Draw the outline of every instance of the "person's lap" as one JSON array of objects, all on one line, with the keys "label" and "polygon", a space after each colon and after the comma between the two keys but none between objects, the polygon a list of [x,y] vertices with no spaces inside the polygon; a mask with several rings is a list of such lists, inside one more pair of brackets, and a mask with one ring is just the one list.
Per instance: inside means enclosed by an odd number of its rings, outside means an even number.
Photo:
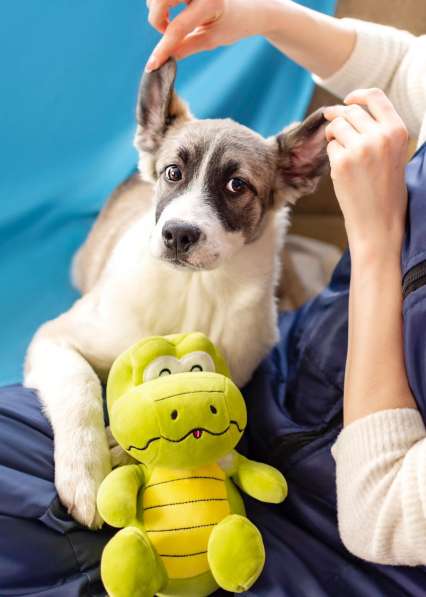
[{"label": "person's lap", "polygon": [[[335,473],[330,447],[340,428],[347,321],[347,299],[350,261],[345,255],[328,289],[299,311],[282,315],[280,342],[264,362],[245,391],[249,412],[249,424],[244,448],[255,458],[273,463],[286,475],[289,486],[289,496],[282,506],[270,506],[247,499],[248,514],[262,532],[267,550],[266,567],[260,579],[247,595],[281,595],[287,597],[350,595],[376,597],[406,594],[422,596],[426,582],[426,569],[376,566],[359,560],[348,553],[340,541],[336,522]],[[20,386],[0,388],[0,595],[63,596],[104,594],[99,577],[99,561],[102,548],[113,532],[109,527],[95,533],[83,528],[70,519],[57,498],[53,478],[53,441],[50,426],[42,413],[35,393]]]}]

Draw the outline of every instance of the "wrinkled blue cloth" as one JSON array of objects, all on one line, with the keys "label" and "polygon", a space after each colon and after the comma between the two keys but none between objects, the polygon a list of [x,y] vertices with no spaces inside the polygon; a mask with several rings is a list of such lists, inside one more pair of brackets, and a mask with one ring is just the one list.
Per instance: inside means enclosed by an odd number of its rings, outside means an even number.
[{"label": "wrinkled blue cloth", "polygon": [[[137,157],[132,145],[137,87],[146,59],[159,37],[148,24],[145,0],[34,0],[27,2],[4,0],[1,5],[0,32],[1,112],[0,127],[0,384],[20,382],[24,351],[39,324],[67,309],[78,295],[70,285],[69,274],[71,258],[108,195],[135,167]],[[312,92],[312,82],[308,74],[285,58],[263,39],[248,39],[234,46],[189,58],[179,65],[177,88],[198,117],[233,117],[266,135],[276,132],[288,123],[303,116]],[[303,0],[304,4],[329,13],[333,11],[335,0]]]}]

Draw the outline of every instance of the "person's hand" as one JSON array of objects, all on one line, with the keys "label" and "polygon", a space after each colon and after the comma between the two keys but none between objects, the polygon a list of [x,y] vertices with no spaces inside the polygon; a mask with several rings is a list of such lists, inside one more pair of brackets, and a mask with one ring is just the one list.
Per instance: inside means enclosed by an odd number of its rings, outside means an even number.
[{"label": "person's hand", "polygon": [[[271,25],[268,8],[272,0],[147,0],[149,11],[149,23],[164,35],[152,53],[146,68],[149,71],[157,69],[171,56],[180,59],[200,51],[213,49],[220,46],[231,44],[241,39],[252,35],[265,34]],[[169,20],[169,10],[183,2],[188,5],[174,20]]]},{"label": "person's hand", "polygon": [[330,122],[326,130],[332,177],[336,194],[343,213],[352,255],[362,254],[371,256],[383,252],[400,252],[403,239],[407,202],[407,193],[404,176],[408,149],[408,135],[406,127],[387,96],[379,89],[357,90],[345,98],[345,106],[336,106],[325,109],[324,115]]}]

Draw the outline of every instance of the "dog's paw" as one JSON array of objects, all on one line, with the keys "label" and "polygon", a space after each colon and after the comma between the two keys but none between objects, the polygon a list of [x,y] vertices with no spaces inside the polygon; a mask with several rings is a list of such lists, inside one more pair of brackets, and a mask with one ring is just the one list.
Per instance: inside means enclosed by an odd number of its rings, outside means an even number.
[{"label": "dog's paw", "polygon": [[62,440],[58,442],[55,451],[55,484],[60,499],[70,515],[79,523],[93,529],[101,528],[103,522],[97,510],[96,503],[98,489],[101,483],[111,469],[111,459],[105,431],[92,428],[74,431],[70,442]]}]

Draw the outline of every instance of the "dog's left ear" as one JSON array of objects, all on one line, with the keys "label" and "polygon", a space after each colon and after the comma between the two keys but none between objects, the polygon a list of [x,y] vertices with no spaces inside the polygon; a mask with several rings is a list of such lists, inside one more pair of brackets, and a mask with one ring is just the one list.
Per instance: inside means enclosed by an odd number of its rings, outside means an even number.
[{"label": "dog's left ear", "polygon": [[325,133],[325,128],[328,123],[323,116],[323,109],[319,109],[305,119],[302,123],[291,126],[275,137],[278,147],[277,179],[275,186],[275,195],[284,201],[294,203],[300,196],[312,193],[315,189],[321,176],[328,170],[329,162],[326,150],[327,144]]},{"label": "dog's left ear", "polygon": [[134,144],[139,151],[154,154],[160,146],[169,127],[173,124],[177,124],[179,120],[183,121],[188,120],[191,116],[185,103],[179,99],[174,90],[174,86],[176,75],[176,61],[171,57],[164,65],[157,70],[150,72],[144,72],[140,85],[136,109],[136,117],[138,125]]}]

